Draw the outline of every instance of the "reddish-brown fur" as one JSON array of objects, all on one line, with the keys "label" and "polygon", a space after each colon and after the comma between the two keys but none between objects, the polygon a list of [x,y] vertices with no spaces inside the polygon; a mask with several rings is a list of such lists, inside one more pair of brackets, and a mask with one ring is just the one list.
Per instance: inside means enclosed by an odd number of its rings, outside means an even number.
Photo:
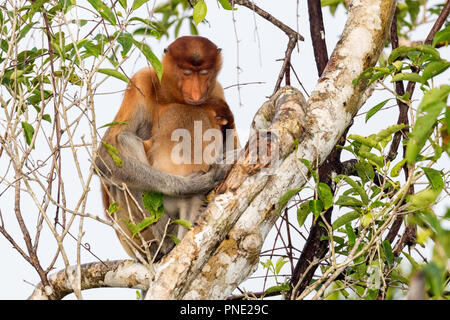
[{"label": "reddish-brown fur", "polygon": [[[163,76],[160,83],[154,70],[150,68],[142,69],[133,76],[127,88],[119,111],[113,121],[120,122],[127,122],[127,125],[116,125],[109,128],[103,139],[107,143],[117,147],[120,153],[125,151],[120,148],[119,136],[124,133],[131,132],[141,138],[148,164],[164,172],[179,175],[186,176],[195,171],[202,171],[207,172],[210,168],[210,164],[189,164],[185,165],[175,164],[167,157],[174,143],[168,140],[173,129],[180,128],[191,130],[191,125],[186,128],[186,121],[178,123],[180,119],[191,121],[197,120],[202,121],[204,131],[210,128],[220,129],[225,133],[226,128],[235,131],[233,114],[226,103],[221,85],[215,80],[222,64],[220,50],[212,42],[205,38],[201,37],[188,36],[179,38],[168,47],[162,60],[163,70]],[[125,219],[129,220],[131,214],[138,222],[143,219],[130,206],[128,201],[113,199],[117,191],[113,185],[106,187],[102,185],[102,192],[103,200],[106,211],[113,201],[118,201],[121,209],[115,216],[124,231],[129,232],[121,220]],[[151,230],[143,235],[146,241],[151,241],[159,231]],[[130,255],[134,256],[128,244],[122,241],[124,247]],[[236,148],[238,143],[236,135],[234,139]],[[139,157],[138,161],[146,161]],[[163,246],[162,253],[166,251]]]}]

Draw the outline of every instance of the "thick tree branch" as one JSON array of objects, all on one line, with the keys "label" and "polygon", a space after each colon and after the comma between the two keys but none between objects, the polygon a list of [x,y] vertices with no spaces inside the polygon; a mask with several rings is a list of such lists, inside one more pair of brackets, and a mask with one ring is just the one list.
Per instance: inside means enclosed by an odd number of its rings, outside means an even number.
[{"label": "thick tree branch", "polygon": [[[128,260],[122,260],[120,261],[114,261],[98,262],[81,265],[81,289],[88,289],[106,287],[112,287],[133,288],[147,290],[150,277],[148,269],[141,264]],[[75,277],[76,268],[72,268],[67,270],[63,270],[49,277],[49,282],[50,286],[44,286],[40,283],[29,298],[33,300],[47,299],[50,294],[54,299],[60,299],[74,291],[67,276],[70,272]]]}]

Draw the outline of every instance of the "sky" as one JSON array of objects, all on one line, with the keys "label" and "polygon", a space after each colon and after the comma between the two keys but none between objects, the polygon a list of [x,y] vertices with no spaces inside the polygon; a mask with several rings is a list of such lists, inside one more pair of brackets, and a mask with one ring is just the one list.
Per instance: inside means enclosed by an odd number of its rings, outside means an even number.
[{"label": "sky", "polygon": [[[226,99],[234,114],[238,133],[244,145],[247,140],[248,132],[254,114],[272,93],[282,62],[277,60],[283,58],[288,40],[284,33],[246,8],[240,7],[233,13],[219,8],[214,1],[207,1],[208,6],[207,21],[199,26],[200,35],[207,37],[222,48],[223,64],[219,79],[225,89]],[[301,1],[297,16],[296,1],[265,1],[257,1],[258,5],[294,29],[298,29],[305,39],[293,52],[291,62],[308,94],[313,90],[318,78],[309,33],[309,25],[306,1]],[[1,235],[0,238],[0,299],[26,299],[34,289],[30,284],[40,282],[36,272],[11,246]],[[83,242],[89,243],[92,251],[103,260],[128,259],[112,229],[86,218],[84,222],[85,232]],[[97,123],[101,125],[111,122],[119,108],[123,93],[124,83],[111,77],[98,91],[107,94],[97,95],[95,99]],[[366,126],[363,116],[357,117],[351,131],[360,135],[371,134],[397,121],[396,108],[391,108],[374,116]],[[330,56],[344,26],[346,15],[344,9],[340,7],[332,18],[328,9],[324,8],[325,35]],[[136,292],[132,289],[105,288],[83,291],[84,299],[136,299]],[[102,216],[103,209],[101,204],[98,178],[94,176],[86,212]],[[130,75],[147,65],[145,59],[135,51],[136,57],[131,58],[124,66]],[[174,38],[158,40],[149,38],[147,42],[157,56],[161,57],[165,48]],[[52,258],[53,250],[45,250],[54,246],[52,236],[43,235],[40,253],[47,260]],[[360,112],[364,113],[384,98],[386,93],[376,91]],[[76,241],[69,238],[66,241],[71,261],[76,262]],[[71,187],[70,193],[78,193],[76,183],[70,183],[76,173],[68,171],[65,175],[65,183]],[[261,290],[258,279],[244,282],[240,287],[249,290]],[[13,198],[0,200],[3,214],[8,214]],[[91,255],[82,249],[83,262],[98,261]],[[149,1],[149,5],[141,7],[142,17],[147,17],[153,1]],[[269,247],[275,233],[270,233],[265,246]],[[292,85],[300,89],[299,83],[292,74]],[[189,29],[185,25],[181,30],[180,35],[189,34]],[[56,265],[58,270],[64,265],[60,260]],[[90,164],[87,160],[82,166],[88,169]],[[448,197],[441,206],[449,205]],[[237,82],[244,84],[238,91]],[[26,211],[26,202],[21,210]],[[444,155],[448,167],[448,158]],[[419,29],[419,40],[422,33]],[[71,294],[68,299],[75,298]]]}]

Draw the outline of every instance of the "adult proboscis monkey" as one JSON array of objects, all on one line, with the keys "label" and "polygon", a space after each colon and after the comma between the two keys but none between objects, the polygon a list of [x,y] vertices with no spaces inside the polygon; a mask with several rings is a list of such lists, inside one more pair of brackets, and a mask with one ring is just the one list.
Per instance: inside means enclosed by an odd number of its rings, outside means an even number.
[{"label": "adult proboscis monkey", "polygon": [[[174,245],[173,237],[166,237],[170,234],[180,238],[186,233],[180,225],[167,222],[170,220],[184,219],[194,223],[200,214],[205,195],[223,180],[230,165],[211,160],[223,159],[219,153],[239,148],[233,115],[225,100],[222,87],[216,79],[222,63],[221,50],[207,38],[196,36],[186,36],[177,39],[166,49],[162,61],[163,75],[160,83],[154,70],[149,67],[142,69],[133,76],[127,88],[121,107],[114,120],[119,124],[109,127],[102,140],[95,163],[104,177],[102,187],[103,202],[106,210],[114,203],[116,208],[111,215],[126,235],[118,233],[119,239],[129,255],[135,257],[136,250],[143,254],[145,245],[149,246],[151,254],[160,257],[169,252]],[[142,203],[142,191],[163,193],[164,214],[158,221],[141,231],[138,236],[132,234],[126,224],[130,222],[137,224],[149,215]],[[179,144],[172,135],[181,130],[191,136],[187,146],[192,150],[180,158],[175,149]],[[204,157],[206,152],[211,157]]]}]

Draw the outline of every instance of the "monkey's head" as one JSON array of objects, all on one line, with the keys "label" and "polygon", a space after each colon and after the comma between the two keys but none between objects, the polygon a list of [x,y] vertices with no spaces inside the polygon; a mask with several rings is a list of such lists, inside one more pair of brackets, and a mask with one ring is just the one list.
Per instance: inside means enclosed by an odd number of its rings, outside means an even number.
[{"label": "monkey's head", "polygon": [[163,76],[163,87],[168,86],[172,96],[181,102],[193,105],[198,105],[203,103],[209,96],[215,85],[217,75],[221,67],[222,62],[220,49],[212,42],[206,38],[198,36],[183,36],[176,40],[165,49],[165,54],[162,61],[164,73]]}]

